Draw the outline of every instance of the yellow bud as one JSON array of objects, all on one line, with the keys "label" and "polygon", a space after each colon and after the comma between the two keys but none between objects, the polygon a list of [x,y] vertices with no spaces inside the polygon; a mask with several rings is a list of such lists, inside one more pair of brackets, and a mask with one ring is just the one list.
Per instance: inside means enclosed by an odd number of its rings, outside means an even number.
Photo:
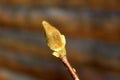
[{"label": "yellow bud", "polygon": [[[65,36],[60,33],[58,29],[57,29],[53,26],[48,23],[49,22],[43,21],[42,23],[45,31],[47,43],[50,48],[51,49],[56,52],[53,53],[53,55],[57,55],[58,56],[59,54],[59,52],[63,50],[64,48],[65,50],[66,39],[65,41]],[[64,54],[65,54],[65,53],[64,52]],[[58,53],[58,54],[57,54],[57,53]]]}]

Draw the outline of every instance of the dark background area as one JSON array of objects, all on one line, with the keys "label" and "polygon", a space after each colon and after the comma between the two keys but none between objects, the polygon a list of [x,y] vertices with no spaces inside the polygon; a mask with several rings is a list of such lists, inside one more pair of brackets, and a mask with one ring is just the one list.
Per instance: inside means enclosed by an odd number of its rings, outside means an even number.
[{"label": "dark background area", "polygon": [[45,38],[41,22],[45,19],[61,31],[66,37],[67,43],[66,47],[67,49],[67,55],[70,62],[77,70],[81,80],[120,80],[120,0],[0,0],[0,80],[73,80],[63,64],[56,58],[52,55],[52,51],[48,47],[46,41],[45,43]]}]

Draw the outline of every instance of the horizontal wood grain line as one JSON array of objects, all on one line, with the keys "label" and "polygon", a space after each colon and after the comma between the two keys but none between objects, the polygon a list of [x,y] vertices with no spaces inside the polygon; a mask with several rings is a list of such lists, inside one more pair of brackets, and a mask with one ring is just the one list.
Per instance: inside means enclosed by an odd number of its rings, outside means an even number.
[{"label": "horizontal wood grain line", "polygon": [[4,62],[7,60],[4,58],[5,59],[1,58],[0,59],[0,66],[11,70],[16,72],[24,74],[29,76],[38,78],[48,80],[48,79],[51,80],[57,80],[61,78],[63,80],[67,80],[65,79],[69,80],[70,77],[67,77],[67,73],[65,71],[64,73],[59,69],[55,68],[58,66],[56,64],[56,67],[52,67],[54,68],[50,67],[48,69],[48,66],[44,67],[40,67],[43,65],[39,66],[32,67],[30,66],[26,66],[22,64],[19,64],[21,63],[14,61],[16,60],[10,60],[10,59],[6,61],[8,62]]},{"label": "horizontal wood grain line", "polygon": [[[23,74],[22,74],[9,70],[5,68],[1,68],[0,71],[0,80],[19,80],[17,79],[22,80],[24,79],[29,80],[36,80],[38,79],[28,76],[27,76]],[[40,78],[39,80],[41,80]]]},{"label": "horizontal wood grain line", "polygon": [[83,7],[81,8],[86,7],[93,9],[103,9],[108,10],[109,9],[110,10],[119,9],[119,1],[117,0],[112,0],[108,1],[102,0],[96,0],[98,1],[94,0],[89,1],[87,0],[73,0],[75,1],[71,0],[64,1],[62,0],[56,0],[42,1],[36,0],[38,1],[30,0],[19,0],[15,1],[17,0],[13,0],[11,1],[8,0],[4,1],[0,1],[0,4],[6,6],[13,6],[17,7],[15,6],[20,7],[61,7],[65,6],[63,7],[74,8],[78,8],[76,9]]},{"label": "horizontal wood grain line", "polygon": [[[0,46],[2,49],[6,49],[10,50],[14,52],[18,52],[22,54],[25,54],[34,56],[38,56],[47,57],[47,53],[48,53],[46,50],[46,48],[40,47],[38,47],[32,44],[33,45],[28,44],[28,45],[25,43],[20,41],[9,39],[10,40],[4,39],[0,39]],[[49,54],[48,56],[50,57]],[[49,50],[48,49],[48,51],[49,51]]]},{"label": "horizontal wood grain line", "polygon": [[[120,28],[119,17],[116,12],[113,14],[108,12],[107,14],[103,12],[104,13],[100,12],[99,14],[95,12],[96,13],[92,12],[94,13],[85,12],[85,14],[81,12],[81,14],[78,10],[78,13],[74,11],[69,11],[58,9],[41,10],[39,11],[32,9],[28,11],[28,9],[18,9],[14,15],[14,9],[10,10],[8,9],[2,10],[4,9],[0,9],[0,18],[1,16],[0,23],[0,27],[2,28],[18,30],[24,30],[28,31],[41,33],[42,31],[42,26],[41,22],[46,19],[47,20],[53,25],[57,27],[61,32],[67,36],[69,36],[73,38],[85,38],[98,40],[107,42],[116,43],[120,43],[120,36],[119,38],[120,32]],[[54,13],[56,12],[59,12],[59,14]],[[113,16],[114,14],[115,18]],[[95,15],[90,15],[93,14]],[[86,16],[87,14],[87,18]],[[54,16],[54,20],[53,18]],[[108,15],[110,16],[107,16]]]}]

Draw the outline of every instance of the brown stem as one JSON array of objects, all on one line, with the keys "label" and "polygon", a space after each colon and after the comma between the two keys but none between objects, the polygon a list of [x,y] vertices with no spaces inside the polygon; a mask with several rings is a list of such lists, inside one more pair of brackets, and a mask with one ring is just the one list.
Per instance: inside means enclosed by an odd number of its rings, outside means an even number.
[{"label": "brown stem", "polygon": [[68,61],[67,57],[65,56],[61,57],[60,58],[66,67],[69,71],[74,80],[80,80],[77,73],[76,74],[76,70],[72,67]]}]

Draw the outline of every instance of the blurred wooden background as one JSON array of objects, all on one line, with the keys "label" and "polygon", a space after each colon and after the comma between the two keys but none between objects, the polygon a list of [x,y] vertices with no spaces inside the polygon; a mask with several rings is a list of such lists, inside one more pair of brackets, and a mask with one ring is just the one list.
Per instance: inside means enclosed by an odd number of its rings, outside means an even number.
[{"label": "blurred wooden background", "polygon": [[61,62],[53,56],[51,55],[52,51],[48,48],[44,38],[43,30],[41,24],[42,20],[46,20],[55,26],[66,36],[67,42],[67,50],[68,58],[71,63],[77,70],[82,80],[120,80],[120,0],[111,0],[107,1],[103,0],[50,0],[0,0],[0,79],[3,80],[72,80],[69,74]]}]

